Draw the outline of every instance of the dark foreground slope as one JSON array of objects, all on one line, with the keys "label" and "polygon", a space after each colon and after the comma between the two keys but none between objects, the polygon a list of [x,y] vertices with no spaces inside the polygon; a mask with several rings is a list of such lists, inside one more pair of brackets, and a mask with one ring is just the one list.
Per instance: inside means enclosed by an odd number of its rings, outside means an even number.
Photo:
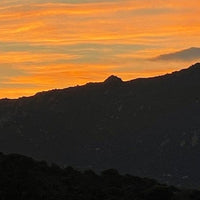
[{"label": "dark foreground slope", "polygon": [[145,178],[140,178],[129,175],[122,176],[114,169],[105,170],[99,175],[95,174],[93,171],[89,170],[82,172],[76,170],[70,167],[61,168],[54,164],[48,166],[45,161],[37,162],[31,158],[15,154],[7,155],[0,154],[0,199],[5,200],[48,200],[116,200],[161,200],[200,200],[200,191],[194,190],[178,189],[174,187],[160,184],[154,180]]},{"label": "dark foreground slope", "polygon": [[189,68],[178,72],[158,77],[146,79],[137,79],[132,81],[124,82],[119,78],[112,76],[102,83],[90,83],[83,86],[65,89],[39,93],[32,97],[15,100],[7,100],[5,99],[0,101],[0,151],[20,153],[32,156],[35,158],[44,159],[66,165],[70,165],[82,168],[91,168],[97,170],[101,170],[109,168],[117,168],[120,172],[131,173],[138,176],[144,176],[153,177],[165,182],[190,186],[200,186],[200,175],[199,171],[200,167],[200,64],[195,64]]}]

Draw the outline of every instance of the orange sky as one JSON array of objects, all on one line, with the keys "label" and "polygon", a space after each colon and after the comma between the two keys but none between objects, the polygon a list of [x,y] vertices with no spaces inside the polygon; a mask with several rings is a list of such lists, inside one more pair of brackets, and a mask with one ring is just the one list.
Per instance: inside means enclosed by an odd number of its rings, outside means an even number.
[{"label": "orange sky", "polygon": [[195,51],[189,50],[190,55],[179,57],[175,60],[168,56],[166,60],[158,59],[152,59],[160,55],[172,53],[193,47],[199,47],[200,39],[200,9],[198,0],[106,0],[42,0],[0,0],[0,98],[8,97],[9,98],[32,95],[38,91],[71,86],[83,84],[92,81],[103,81],[108,76],[112,74],[119,76],[124,80],[132,79],[138,77],[145,77],[163,74],[186,67],[198,61],[200,56],[192,55]]}]

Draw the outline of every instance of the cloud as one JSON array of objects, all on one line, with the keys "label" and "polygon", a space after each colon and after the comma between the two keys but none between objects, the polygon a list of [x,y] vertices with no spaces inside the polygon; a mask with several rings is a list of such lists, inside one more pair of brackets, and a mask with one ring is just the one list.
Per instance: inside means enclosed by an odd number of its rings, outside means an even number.
[{"label": "cloud", "polygon": [[0,76],[0,88],[1,92],[0,97],[13,97],[35,93],[37,91],[55,88],[60,88],[79,84],[83,84],[90,81],[101,81],[111,74],[115,74],[126,80],[138,77],[145,77],[173,71],[176,65],[176,70],[188,66],[179,62],[177,65],[171,62],[166,62],[164,69],[161,62],[153,63],[147,59],[163,54],[187,47],[195,46],[200,43],[199,30],[200,18],[197,17],[200,11],[199,1],[194,0],[94,0],[3,0],[0,3]]},{"label": "cloud", "polygon": [[163,54],[151,59],[151,60],[160,61],[158,60],[163,61],[192,61],[198,59],[200,59],[200,48],[194,47],[193,47],[179,51],[171,53],[165,54]]}]

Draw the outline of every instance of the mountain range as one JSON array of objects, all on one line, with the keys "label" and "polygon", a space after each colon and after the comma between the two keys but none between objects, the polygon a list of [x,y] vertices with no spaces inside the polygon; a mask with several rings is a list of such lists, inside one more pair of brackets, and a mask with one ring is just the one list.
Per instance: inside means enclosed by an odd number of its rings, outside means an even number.
[{"label": "mountain range", "polygon": [[137,176],[155,178],[165,183],[197,188],[200,184],[200,175],[199,171],[200,165],[200,63],[197,63],[186,69],[161,76],[150,78],[141,78],[129,81],[123,81],[119,78],[115,76],[111,76],[101,83],[87,83],[86,85],[48,91],[39,93],[30,97],[24,97],[17,99],[0,99],[0,151],[8,153],[18,153],[31,156],[37,159],[43,159],[55,162],[63,166],[72,166],[81,169],[92,169],[96,171],[111,168],[115,168],[122,173],[130,173]]}]

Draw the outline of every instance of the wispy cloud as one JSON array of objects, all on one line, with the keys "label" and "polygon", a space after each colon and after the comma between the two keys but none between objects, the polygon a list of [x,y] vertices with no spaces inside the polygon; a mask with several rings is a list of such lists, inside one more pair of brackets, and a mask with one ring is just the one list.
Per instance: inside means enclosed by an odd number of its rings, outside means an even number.
[{"label": "wispy cloud", "polygon": [[197,59],[200,59],[200,48],[194,47],[186,49],[183,50],[170,53],[157,56],[158,57],[152,58],[152,60],[171,61],[193,61]]},{"label": "wispy cloud", "polygon": [[[200,44],[199,31],[200,18],[198,17],[200,9],[198,0],[150,0],[42,0],[2,0],[0,3],[0,68],[0,97],[15,97],[16,95],[32,94],[36,91],[59,87],[65,87],[78,84],[82,84],[91,81],[99,81],[104,80],[107,75],[114,74],[120,76],[124,79],[134,78],[140,76],[150,76],[170,71],[176,67],[184,67],[179,64],[175,65],[176,59],[171,59],[169,65],[168,63],[164,69],[161,60],[166,59],[166,54]],[[199,50],[194,48],[186,51],[187,56],[180,55],[182,61],[193,60]],[[162,55],[156,58],[157,62],[153,65],[149,58],[155,58],[158,55]]]}]

